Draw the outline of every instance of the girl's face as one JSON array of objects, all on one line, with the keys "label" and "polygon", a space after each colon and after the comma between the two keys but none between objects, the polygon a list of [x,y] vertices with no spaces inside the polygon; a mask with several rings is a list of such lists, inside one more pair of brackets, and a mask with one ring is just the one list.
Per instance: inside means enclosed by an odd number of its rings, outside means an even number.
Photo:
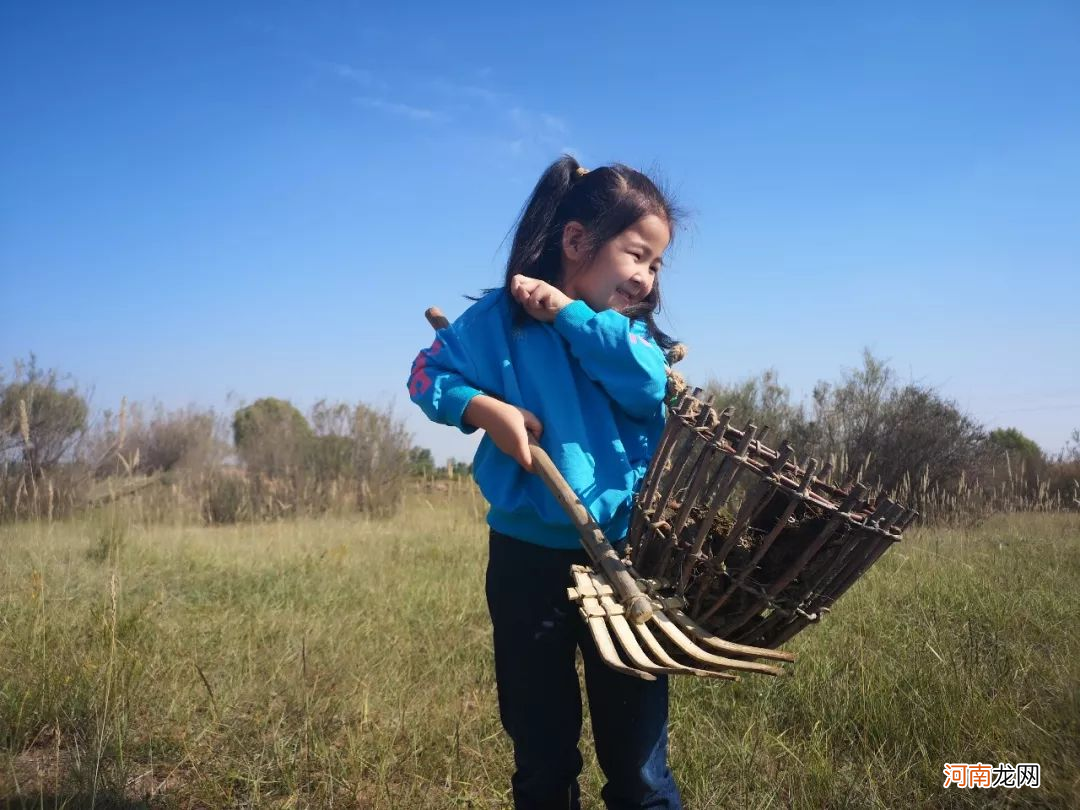
[{"label": "girl's face", "polygon": [[563,282],[560,286],[569,297],[583,300],[594,310],[599,312],[610,308],[620,312],[641,302],[649,296],[662,265],[662,256],[670,241],[670,228],[665,220],[656,215],[651,214],[642,218],[604,245],[587,265],[584,260],[584,227],[578,222],[568,223],[563,233]]}]

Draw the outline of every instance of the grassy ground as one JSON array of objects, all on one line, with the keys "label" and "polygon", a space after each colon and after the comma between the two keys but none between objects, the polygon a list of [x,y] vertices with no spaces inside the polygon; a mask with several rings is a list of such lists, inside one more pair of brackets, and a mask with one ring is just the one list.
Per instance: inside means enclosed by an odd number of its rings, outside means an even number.
[{"label": "grassy ground", "polygon": [[[223,528],[141,527],[121,510],[77,522],[0,527],[0,807],[506,807],[512,754],[498,722],[482,579],[486,544],[479,496],[463,490],[414,496],[397,522],[331,519]],[[675,678],[671,736],[673,766],[688,808],[1080,806],[1080,515],[998,516],[971,530],[913,530],[841,601],[832,616],[788,645],[801,656],[790,679],[746,679],[737,685]],[[941,789],[943,762],[1041,762],[1043,788],[1003,791]],[[586,728],[584,791],[587,806],[597,806],[601,778],[591,757]]]}]

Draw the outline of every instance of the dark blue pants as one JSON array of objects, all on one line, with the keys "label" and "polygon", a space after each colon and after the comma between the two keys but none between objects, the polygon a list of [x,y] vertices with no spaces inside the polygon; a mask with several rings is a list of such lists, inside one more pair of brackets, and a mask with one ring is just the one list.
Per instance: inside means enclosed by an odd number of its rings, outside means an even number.
[{"label": "dark blue pants", "polygon": [[597,758],[607,780],[601,795],[608,809],[681,808],[680,796],[667,762],[668,681],[661,675],[652,683],[616,672],[603,663],[576,606],[568,601],[566,590],[571,584],[569,566],[588,562],[584,551],[551,550],[491,531],[486,591],[494,632],[495,664],[501,722],[513,741],[516,770],[511,781],[516,808],[578,808],[582,758],[578,748],[582,721],[582,706],[574,652],[581,647]]}]

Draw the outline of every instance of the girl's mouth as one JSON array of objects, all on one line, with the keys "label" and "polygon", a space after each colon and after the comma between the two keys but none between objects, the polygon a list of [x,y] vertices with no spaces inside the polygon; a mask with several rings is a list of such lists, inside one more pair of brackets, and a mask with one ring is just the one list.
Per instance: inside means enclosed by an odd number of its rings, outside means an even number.
[{"label": "girl's mouth", "polygon": [[634,304],[634,298],[626,292],[621,288],[616,288],[616,293],[624,299],[627,304]]}]

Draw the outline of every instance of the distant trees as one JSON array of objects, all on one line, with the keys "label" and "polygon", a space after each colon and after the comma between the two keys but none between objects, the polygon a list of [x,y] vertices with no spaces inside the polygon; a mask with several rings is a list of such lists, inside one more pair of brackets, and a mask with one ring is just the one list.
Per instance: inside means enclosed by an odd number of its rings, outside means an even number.
[{"label": "distant trees", "polygon": [[1016,428],[994,429],[988,435],[989,450],[1000,455],[1009,454],[1014,460],[1043,461],[1043,453],[1040,447],[1033,441]]},{"label": "distant trees", "polygon": [[996,471],[1000,470],[1006,478],[1014,478],[1022,480],[1027,488],[1038,487],[1041,480],[1046,477],[1048,461],[1040,447],[1016,428],[991,430],[987,438],[987,454]]},{"label": "distant trees", "polygon": [[151,414],[146,414],[141,407],[135,406],[131,409],[124,446],[130,460],[138,459],[137,470],[142,473],[173,472],[184,469],[194,471],[206,469],[218,465],[228,453],[227,443],[217,434],[217,415],[211,410],[191,406],[167,411],[161,404],[156,404]]},{"label": "distant trees", "polygon": [[749,420],[772,427],[772,442],[788,438],[805,460],[810,455],[835,462],[837,478],[856,476],[869,485],[890,492],[901,492],[917,507],[934,493],[953,492],[969,487],[999,488],[1008,476],[1010,491],[1044,499],[1053,492],[1047,488],[1048,463],[1038,445],[1014,428],[986,432],[976,420],[930,386],[917,383],[901,384],[887,364],[866,350],[861,366],[844,372],[838,382],[819,381],[807,404],[792,402],[788,389],[781,385],[774,370],[734,383],[711,382],[706,390],[719,406],[734,405],[738,421]]},{"label": "distant trees", "polygon": [[86,431],[89,409],[85,398],[72,381],[61,377],[56,370],[42,370],[32,354],[27,362],[15,362],[13,379],[6,383],[0,377],[0,451],[7,460],[19,459],[30,475],[39,476],[70,453]]},{"label": "distant trees", "polygon": [[[336,511],[388,515],[399,507],[409,476],[454,478],[471,474],[471,464],[453,459],[438,467],[430,449],[414,446],[404,423],[389,407],[319,400],[306,415],[286,399],[266,397],[237,409],[230,419],[195,406],[177,409],[122,405],[117,415],[105,411],[92,424],[87,397],[71,379],[54,370],[41,369],[33,356],[0,376],[0,519],[53,515],[136,492],[161,501],[157,513],[166,514],[171,506],[192,511],[213,523]],[[1032,505],[1080,505],[1080,429],[1057,456],[1050,457],[1016,427],[986,431],[969,415],[928,385],[900,382],[887,364],[866,351],[860,366],[843,373],[837,381],[819,381],[807,402],[795,402],[773,368],[737,382],[712,381],[707,389],[719,406],[734,405],[737,424],[746,420],[771,427],[770,444],[789,438],[804,463],[810,454],[835,464],[834,480],[858,477],[872,487],[892,492],[918,508],[934,502],[939,511],[955,508],[957,493],[990,493],[989,508],[1028,508]]]},{"label": "distant trees", "polygon": [[1067,463],[1080,463],[1080,428],[1073,430],[1062,451],[1060,461]]},{"label": "distant trees", "polygon": [[415,476],[431,476],[434,472],[435,467],[432,453],[430,449],[419,447],[413,447],[409,452],[410,473]]},{"label": "distant trees", "polygon": [[[390,408],[320,400],[306,416],[287,400],[267,396],[236,410],[229,426],[212,411],[193,406],[170,410],[159,404],[149,407],[122,405],[118,413],[104,412],[93,426],[87,399],[74,383],[53,370],[43,370],[33,358],[15,364],[9,377],[0,368],[0,519],[48,515],[136,492],[154,493],[145,487],[167,482],[177,503],[192,505],[207,521],[220,522],[337,510],[356,510],[379,515],[392,513],[399,505],[413,463],[411,436]],[[233,447],[237,464],[226,463]]]},{"label": "distant trees", "polygon": [[311,442],[313,431],[302,413],[288,401],[267,396],[237,410],[233,420],[233,439],[238,454],[250,472],[271,477],[281,477],[296,472],[300,467]]}]

